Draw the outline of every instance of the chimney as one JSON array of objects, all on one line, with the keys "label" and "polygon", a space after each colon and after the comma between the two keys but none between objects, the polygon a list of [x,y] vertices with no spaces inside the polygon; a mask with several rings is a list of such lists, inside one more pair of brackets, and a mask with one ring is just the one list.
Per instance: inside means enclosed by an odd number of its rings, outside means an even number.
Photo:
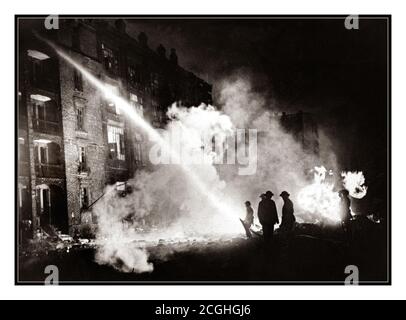
[{"label": "chimney", "polygon": [[172,48],[171,49],[171,50],[169,58],[172,63],[176,65],[178,64],[178,58],[176,53],[176,49]]}]

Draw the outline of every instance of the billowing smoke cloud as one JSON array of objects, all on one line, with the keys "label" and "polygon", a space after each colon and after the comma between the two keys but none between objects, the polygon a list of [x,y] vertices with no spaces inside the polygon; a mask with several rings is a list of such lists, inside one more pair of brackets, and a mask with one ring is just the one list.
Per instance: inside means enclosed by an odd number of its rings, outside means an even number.
[{"label": "billowing smoke cloud", "polygon": [[[211,106],[202,105],[198,107],[186,108],[174,105],[169,108],[167,114],[170,120],[166,128],[160,133],[171,153],[154,143],[149,152],[149,158],[153,164],[147,170],[139,171],[129,183],[133,189],[123,198],[110,186],[105,195],[96,205],[94,211],[98,219],[97,239],[100,245],[96,257],[98,262],[112,265],[122,271],[149,272],[154,269],[149,259],[148,242],[158,243],[160,239],[177,239],[233,237],[244,234],[238,218],[245,214],[244,202],[249,199],[256,210],[260,194],[268,190],[275,194],[274,198],[279,208],[283,205],[279,195],[284,189],[289,192],[294,203],[298,220],[306,221],[308,214],[297,202],[300,191],[313,180],[312,168],[323,163],[330,168],[336,169],[335,158],[328,152],[323,151],[318,155],[304,150],[301,143],[281,125],[277,105],[268,102],[252,90],[248,80],[223,81],[219,97],[220,111]],[[255,141],[253,136],[235,139],[238,128],[256,130]],[[227,152],[237,146],[235,154]],[[240,168],[251,169],[242,174]],[[253,142],[256,148],[246,148]],[[328,155],[327,159],[320,158],[324,154]]]},{"label": "billowing smoke cloud", "polygon": [[110,264],[123,271],[147,272],[152,270],[152,265],[148,262],[147,245],[152,242],[156,244],[161,239],[197,239],[229,236],[241,233],[241,225],[237,218],[243,213],[243,209],[227,198],[225,194],[226,183],[222,180],[213,164],[216,158],[211,137],[216,137],[217,143],[224,143],[227,136],[233,134],[233,126],[229,117],[209,106],[203,105],[196,107],[186,108],[173,105],[168,110],[169,124],[160,133],[166,147],[153,143],[149,151],[149,158],[153,164],[148,170],[139,171],[134,178],[127,183],[133,188],[124,198],[112,186],[105,191],[105,195],[95,206],[94,211],[98,219],[98,229],[97,238],[99,245],[96,260],[100,263]]},{"label": "billowing smoke cloud", "polygon": [[236,176],[230,169],[220,170],[222,176],[227,183],[228,188],[232,193],[237,194],[240,201],[248,200],[255,204],[259,202],[260,194],[270,189],[275,195],[274,199],[279,207],[283,204],[278,195],[284,190],[289,192],[293,201],[296,202],[296,196],[299,190],[307,184],[311,178],[309,170],[322,161],[314,153],[305,151],[301,143],[290,133],[283,128],[280,122],[280,115],[277,105],[268,102],[262,98],[260,94],[254,93],[247,80],[237,80],[233,82],[224,82],[220,95],[220,99],[224,112],[230,115],[233,122],[244,128],[252,128],[258,130],[258,143],[257,170],[254,175],[244,176]]}]

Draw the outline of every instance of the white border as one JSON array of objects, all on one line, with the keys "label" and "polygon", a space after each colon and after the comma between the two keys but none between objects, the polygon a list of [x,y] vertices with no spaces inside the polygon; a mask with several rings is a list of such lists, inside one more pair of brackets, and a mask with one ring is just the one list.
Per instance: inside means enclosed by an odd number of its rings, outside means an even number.
[{"label": "white border", "polygon": [[[401,15],[403,8],[401,2],[389,1],[368,1],[361,4],[354,5],[353,1],[341,1],[337,4],[328,5],[322,1],[284,1],[271,7],[265,3],[259,3],[254,0],[245,3],[233,1],[232,5],[210,0],[190,6],[190,3],[183,2],[163,1],[158,6],[155,0],[144,4],[125,1],[118,6],[116,0],[113,8],[109,8],[104,4],[72,0],[67,3],[56,3],[49,1],[33,2],[14,1],[5,5],[10,8],[2,8],[1,17],[4,47],[1,54],[3,65],[2,88],[7,97],[3,102],[4,122],[1,126],[1,137],[11,137],[3,140],[4,154],[2,158],[3,178],[1,188],[3,214],[2,221],[3,229],[0,233],[1,256],[3,261],[0,265],[1,297],[8,298],[70,298],[157,299],[282,299],[319,298],[323,299],[356,298],[401,298],[404,291],[405,277],[404,233],[402,229],[406,226],[404,209],[400,201],[401,184],[405,179],[402,164],[406,163],[405,156],[404,143],[401,139],[404,126],[405,112],[399,100],[404,89],[403,76],[405,72],[405,45],[403,40],[405,21]],[[393,260],[392,287],[305,287],[245,286],[241,288],[237,286],[145,286],[103,287],[99,286],[89,287],[14,287],[14,239],[13,229],[8,226],[14,226],[14,189],[9,181],[14,181],[14,159],[10,155],[15,146],[12,137],[14,132],[13,123],[14,90],[14,83],[11,79],[14,72],[14,52],[8,49],[14,46],[14,13],[40,14],[51,12],[80,14],[109,14],[127,12],[138,14],[186,14],[190,13],[209,14],[333,14],[351,13],[376,14],[392,13],[393,83],[392,87],[393,97],[392,109],[393,117],[393,204],[392,216],[393,220],[392,238]]]},{"label": "white border", "polygon": [[[90,280],[74,281],[62,281],[61,279],[60,284],[133,284],[200,284],[223,284],[227,285],[236,284],[270,284],[268,285],[277,284],[320,284],[318,285],[333,284],[342,285],[344,281],[284,281],[272,280],[250,281],[246,280],[236,281],[198,281],[200,280],[180,281],[173,280],[149,281],[142,280],[136,281],[112,281],[108,280],[104,281],[94,281]],[[391,251],[390,244],[390,222],[387,225],[387,277],[385,281],[359,281],[360,284],[389,284],[390,280],[391,264],[390,255]],[[287,20],[343,20],[343,17],[327,17],[308,16],[304,17],[262,17],[258,19],[267,19],[271,20],[276,19]],[[365,20],[387,20],[387,30],[388,44],[390,40],[390,19],[385,17],[360,17],[360,21]],[[20,19],[24,20],[29,19],[33,20],[42,19],[37,17],[24,17],[22,18],[17,18],[16,39],[18,44],[19,38],[19,33],[18,24]],[[221,16],[217,17],[209,17],[214,20],[219,19],[255,19],[255,17],[240,17],[236,18],[231,16]],[[16,281],[20,284],[43,284],[43,281],[21,281],[17,273]],[[165,19],[174,19],[197,20],[203,19],[200,17],[181,17],[172,16]],[[388,79],[390,74],[389,64],[390,60],[389,57],[390,49],[389,45],[387,51],[388,57],[387,65],[388,75]],[[138,19],[137,17],[129,16],[119,16],[123,19]],[[17,43],[16,54],[17,60],[19,59],[19,52],[18,45]],[[147,17],[150,19],[161,20],[163,17]],[[388,94],[387,103],[387,108],[389,108],[390,102],[390,97]],[[86,16],[86,18],[103,19],[98,17]],[[63,17],[63,19],[74,19],[78,17]],[[390,91],[390,82],[388,81],[387,84],[387,90]],[[390,211],[390,204],[388,201],[387,206],[388,213]],[[19,270],[18,259],[16,269]],[[17,256],[19,256],[18,252],[19,248],[17,246]],[[388,200],[390,195],[388,190]],[[17,66],[17,75],[18,71],[19,66]],[[343,279],[346,277],[343,274]]]}]

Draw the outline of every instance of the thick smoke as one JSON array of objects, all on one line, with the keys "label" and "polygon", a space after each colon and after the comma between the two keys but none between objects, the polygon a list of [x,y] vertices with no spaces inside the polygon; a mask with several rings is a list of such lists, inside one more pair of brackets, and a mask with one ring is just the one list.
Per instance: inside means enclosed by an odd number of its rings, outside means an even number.
[{"label": "thick smoke", "polygon": [[[149,259],[148,242],[158,243],[160,239],[180,239],[226,237],[242,235],[243,230],[238,218],[245,214],[244,203],[247,199],[252,202],[255,212],[260,194],[270,190],[275,194],[274,198],[278,206],[283,205],[278,195],[284,190],[289,192],[294,203],[300,190],[309,183],[313,176],[308,170],[321,163],[319,157],[309,152],[305,152],[301,144],[289,133],[282,128],[277,106],[272,102],[270,106],[265,99],[251,89],[249,81],[238,80],[230,82],[224,81],[220,91],[220,111],[211,106],[202,105],[198,107],[186,108],[174,105],[168,109],[169,122],[166,128],[160,133],[171,152],[167,152],[158,145],[154,145],[149,151],[149,159],[153,164],[146,170],[139,171],[134,178],[128,182],[132,189],[124,198],[112,187],[108,188],[104,197],[96,205],[94,209],[98,219],[97,239],[100,244],[96,258],[99,263],[112,265],[122,271],[149,272],[154,269]],[[235,140],[237,129],[255,129],[257,141]],[[230,149],[237,144],[237,162],[233,164],[221,164],[223,151]],[[241,169],[250,165],[255,170],[241,176]],[[303,220],[307,218],[297,205],[296,215]],[[256,149],[246,149],[247,143],[256,142]],[[228,154],[227,161],[231,160]]]},{"label": "thick smoke", "polygon": [[[227,183],[228,189],[232,194],[237,194],[240,201],[248,200],[255,204],[259,202],[259,195],[269,189],[275,194],[274,199],[280,209],[283,204],[279,195],[284,190],[289,192],[294,203],[296,203],[298,192],[314,178],[311,169],[326,160],[321,159],[313,152],[304,150],[302,145],[292,134],[287,132],[281,125],[279,107],[273,102],[268,102],[252,90],[248,81],[244,80],[237,80],[233,82],[224,82],[220,95],[220,101],[223,106],[223,111],[231,117],[233,123],[237,123],[239,127],[257,129],[258,135],[257,171],[254,175],[238,176],[227,168],[220,170],[222,176]],[[300,219],[303,213],[297,205],[296,214]],[[335,162],[328,158],[329,165],[335,168]]]},{"label": "thick smoke", "polygon": [[243,208],[236,208],[235,203],[227,200],[225,193],[226,183],[221,180],[213,163],[216,157],[210,137],[214,137],[220,143],[233,133],[233,127],[229,117],[209,106],[203,105],[196,107],[186,108],[173,105],[167,113],[170,120],[165,130],[160,132],[165,147],[152,141],[152,146],[148,152],[149,160],[154,164],[147,170],[139,171],[135,177],[127,183],[133,188],[124,198],[112,186],[105,191],[105,195],[96,205],[94,209],[98,219],[98,227],[97,238],[100,248],[95,259],[100,263],[110,264],[123,271],[147,272],[152,270],[152,266],[148,261],[147,246],[149,242],[157,243],[161,239],[197,239],[229,236],[241,233],[241,225],[238,218]]}]

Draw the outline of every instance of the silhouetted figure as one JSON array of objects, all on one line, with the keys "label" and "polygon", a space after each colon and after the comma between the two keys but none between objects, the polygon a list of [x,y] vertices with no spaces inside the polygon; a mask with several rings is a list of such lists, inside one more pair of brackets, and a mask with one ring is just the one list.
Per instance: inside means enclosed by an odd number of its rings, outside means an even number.
[{"label": "silhouetted figure", "polygon": [[283,199],[284,203],[282,210],[282,222],[280,228],[283,232],[284,231],[288,233],[291,233],[292,231],[296,220],[294,214],[294,208],[293,203],[289,198],[290,194],[286,191],[283,191],[279,196]]},{"label": "silhouetted figure", "polygon": [[271,242],[273,238],[274,225],[279,223],[276,206],[274,201],[272,199],[273,193],[270,191],[265,192],[267,193],[261,195],[261,200],[258,207],[258,217],[259,221],[262,225],[263,235],[265,242]]},{"label": "silhouetted figure", "polygon": [[252,238],[252,235],[250,231],[250,228],[253,222],[254,218],[254,212],[249,201],[247,201],[245,202],[246,210],[246,215],[244,220],[242,220],[240,219],[244,227],[246,234],[248,238]]},{"label": "silhouetted figure", "polygon": [[344,189],[339,191],[340,203],[340,216],[343,229],[347,236],[348,240],[350,240],[350,222],[352,217],[351,210],[351,201],[350,199],[348,190]]},{"label": "silhouetted figure", "polygon": [[244,222],[250,227],[252,225],[254,218],[254,212],[252,207],[250,201],[246,201],[245,203],[246,209],[246,216]]}]

